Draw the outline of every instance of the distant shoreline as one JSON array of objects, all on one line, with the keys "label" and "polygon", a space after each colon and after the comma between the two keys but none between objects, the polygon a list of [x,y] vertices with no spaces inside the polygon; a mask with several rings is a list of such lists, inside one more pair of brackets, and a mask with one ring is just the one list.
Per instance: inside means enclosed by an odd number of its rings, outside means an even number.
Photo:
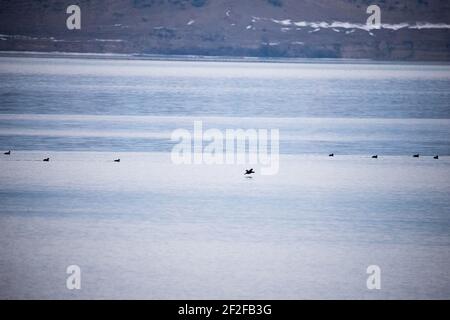
[{"label": "distant shoreline", "polygon": [[204,62],[242,62],[247,63],[251,62],[256,63],[290,63],[313,64],[393,64],[416,65],[450,65],[450,61],[406,61],[384,60],[358,59],[332,58],[284,58],[280,57],[274,58],[269,57],[225,56],[182,55],[143,54],[94,53],[74,52],[50,52],[28,51],[0,51],[0,57],[22,57],[45,58],[59,58],[82,59],[120,60],[137,60],[160,61],[181,61]]}]

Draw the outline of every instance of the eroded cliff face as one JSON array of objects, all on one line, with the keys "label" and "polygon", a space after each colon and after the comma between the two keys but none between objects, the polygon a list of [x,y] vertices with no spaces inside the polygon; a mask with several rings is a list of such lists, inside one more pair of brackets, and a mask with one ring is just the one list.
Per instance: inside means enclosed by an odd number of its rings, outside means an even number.
[{"label": "eroded cliff face", "polygon": [[[0,50],[111,53],[130,53],[280,57],[334,58],[362,58],[392,60],[450,60],[450,2],[443,0],[372,1],[356,0],[228,0],[132,0],[124,1],[88,0],[77,1],[71,0],[1,0],[0,5]],[[66,26],[67,6],[75,4],[81,8],[81,30],[68,30]],[[365,24],[368,17],[366,10],[371,3],[381,7],[381,29],[368,29]]]}]

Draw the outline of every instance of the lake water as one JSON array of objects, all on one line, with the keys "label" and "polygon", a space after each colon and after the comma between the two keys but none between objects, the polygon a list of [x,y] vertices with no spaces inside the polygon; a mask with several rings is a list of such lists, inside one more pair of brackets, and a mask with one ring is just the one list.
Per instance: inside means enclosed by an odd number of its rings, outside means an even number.
[{"label": "lake water", "polygon": [[[0,298],[182,298],[335,299],[450,298],[450,65],[315,62],[291,63],[160,61],[51,58],[0,57],[0,149],[13,154],[0,156]],[[181,128],[193,130],[194,121],[202,120],[205,129],[280,129],[280,154],[279,173],[270,177],[256,174],[252,180],[242,177],[247,165],[176,165],[171,162],[171,131]],[[82,290],[66,289],[66,267],[75,264],[82,269]],[[366,268],[372,264],[381,267],[381,290],[368,290]]]}]

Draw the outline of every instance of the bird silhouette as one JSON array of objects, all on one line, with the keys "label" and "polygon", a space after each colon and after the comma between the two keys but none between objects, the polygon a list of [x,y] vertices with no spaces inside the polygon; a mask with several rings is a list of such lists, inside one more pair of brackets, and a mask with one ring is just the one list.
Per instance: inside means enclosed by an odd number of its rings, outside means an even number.
[{"label": "bird silhouette", "polygon": [[252,167],[250,170],[244,170],[247,172],[243,175],[249,175],[255,173],[255,172]]},{"label": "bird silhouette", "polygon": [[372,155],[372,159],[378,159],[378,155],[374,155],[373,157]]},{"label": "bird silhouette", "polygon": [[420,155],[418,154],[413,155],[414,158],[419,158]]},{"label": "bird silhouette", "polygon": [[435,157],[434,155],[434,159],[439,159],[439,156],[437,154]]},{"label": "bird silhouette", "polygon": [[334,157],[334,153],[330,153],[332,154],[329,154],[329,157]]},{"label": "bird silhouette", "polygon": [[115,159],[114,162],[120,162],[120,159]]},{"label": "bird silhouette", "polygon": [[11,151],[8,151],[3,154],[5,155],[10,155],[11,153]]},{"label": "bird silhouette", "polygon": [[42,160],[45,162],[49,162],[50,158],[46,158]]}]

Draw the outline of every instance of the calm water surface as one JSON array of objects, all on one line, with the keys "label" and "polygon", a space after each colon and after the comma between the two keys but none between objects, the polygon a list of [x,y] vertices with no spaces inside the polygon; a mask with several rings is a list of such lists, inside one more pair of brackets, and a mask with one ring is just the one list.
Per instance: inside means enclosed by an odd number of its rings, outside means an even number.
[{"label": "calm water surface", "polygon": [[[327,298],[450,298],[450,66],[393,64],[182,62],[0,57],[0,150],[13,150],[12,156],[0,156],[0,298]],[[201,120],[206,128],[276,128],[280,130],[280,174],[243,179],[243,166],[176,166],[170,162],[171,132],[178,128],[192,129],[194,120]],[[76,264],[82,268],[82,291],[68,291],[65,286],[67,265]],[[382,290],[366,290],[366,267],[375,264],[382,269]],[[371,154],[380,154],[379,160],[370,159]],[[414,152],[423,155],[418,159],[410,157]],[[430,157],[439,153],[439,161]],[[40,161],[50,156],[50,163]]]}]

